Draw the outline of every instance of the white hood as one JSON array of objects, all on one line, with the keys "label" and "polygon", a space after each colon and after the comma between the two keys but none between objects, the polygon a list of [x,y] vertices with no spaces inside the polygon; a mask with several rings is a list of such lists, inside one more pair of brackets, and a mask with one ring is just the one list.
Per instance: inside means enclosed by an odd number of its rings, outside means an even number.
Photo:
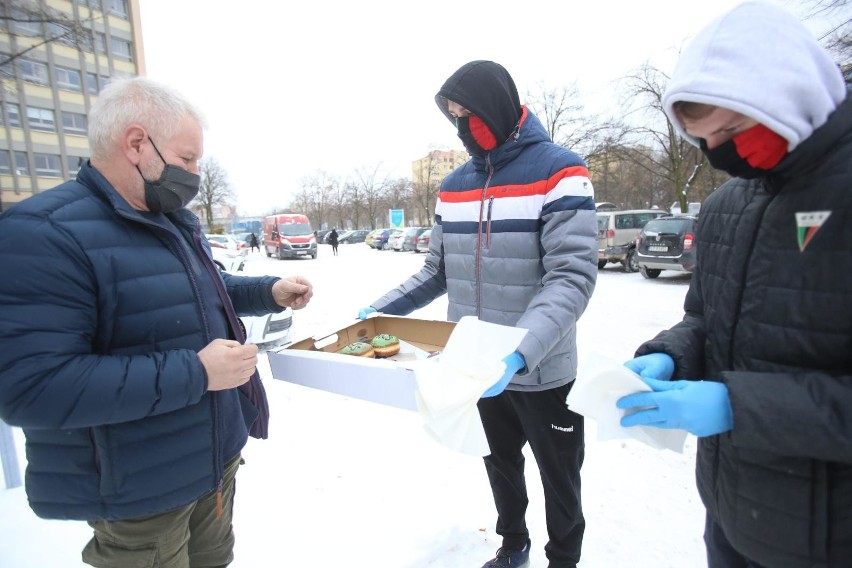
[{"label": "white hood", "polygon": [[682,53],[663,97],[663,107],[670,120],[682,136],[697,146],[699,141],[685,133],[672,111],[672,105],[679,100],[715,105],[735,111],[752,118],[788,140],[790,152],[827,120],[829,116],[846,97],[847,91],[840,69],[828,53],[802,23],[778,5],[763,1],[750,1],[739,5],[706,26]]}]

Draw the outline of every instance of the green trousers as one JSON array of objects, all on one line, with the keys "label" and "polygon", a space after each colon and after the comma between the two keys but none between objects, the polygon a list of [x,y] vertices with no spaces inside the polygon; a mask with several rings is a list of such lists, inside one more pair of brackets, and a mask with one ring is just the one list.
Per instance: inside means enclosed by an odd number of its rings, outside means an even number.
[{"label": "green trousers", "polygon": [[217,518],[218,508],[218,491],[213,492],[182,508],[153,516],[121,521],[93,521],[88,523],[94,530],[94,535],[82,552],[82,558],[85,563],[100,568],[216,568],[228,566],[233,560],[234,535],[232,530],[233,504],[235,489],[235,476],[241,460],[239,455],[226,464],[221,497],[221,516]]}]

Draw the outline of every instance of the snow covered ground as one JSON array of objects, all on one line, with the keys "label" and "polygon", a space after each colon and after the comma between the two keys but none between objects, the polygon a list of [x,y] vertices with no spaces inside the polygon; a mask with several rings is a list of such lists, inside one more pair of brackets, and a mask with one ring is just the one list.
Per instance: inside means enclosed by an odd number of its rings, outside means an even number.
[{"label": "snow covered ground", "polygon": [[[455,453],[434,442],[422,429],[418,414],[284,383],[271,378],[267,358],[262,355],[260,369],[268,391],[272,416],[269,440],[251,440],[244,451],[246,462],[238,475],[235,520],[237,538],[235,568],[278,566],[405,568],[479,568],[501,544],[494,530],[496,515],[481,459]],[[694,486],[695,437],[688,437],[684,454],[654,449],[632,440],[596,441],[595,421],[587,420],[586,460],[583,469],[583,500],[587,524],[581,568],[680,568],[706,565],[702,536],[704,512]],[[424,257],[413,253],[377,252],[362,244],[340,246],[340,256],[332,257],[329,245],[321,245],[317,260],[277,261],[252,252],[246,265],[246,274],[306,275],[316,287],[310,306],[294,314],[294,333],[297,339],[334,330],[353,322],[358,310],[420,268]],[[618,360],[628,360],[639,343],[678,321],[690,276],[666,271],[655,281],[622,272],[619,264],[601,269],[595,294],[579,325],[580,362],[592,350]],[[91,535],[86,523],[40,520],[29,510],[23,488],[0,489],[0,567],[9,568],[81,567],[80,551]],[[530,498],[527,518],[533,545],[531,568],[546,568],[543,546],[546,541],[543,498],[534,458],[528,452],[527,481]],[[445,297],[411,315],[423,319],[445,319],[447,303]],[[23,434],[15,429],[20,461],[24,465]]]}]

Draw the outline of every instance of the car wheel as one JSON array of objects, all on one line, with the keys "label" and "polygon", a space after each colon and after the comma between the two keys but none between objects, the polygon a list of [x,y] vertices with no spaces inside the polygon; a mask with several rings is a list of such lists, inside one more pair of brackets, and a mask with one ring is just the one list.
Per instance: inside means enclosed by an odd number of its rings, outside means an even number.
[{"label": "car wheel", "polygon": [[276,256],[278,260],[284,260],[280,247],[276,247]]},{"label": "car wheel", "polygon": [[649,268],[642,266],[640,270],[643,276],[648,279],[653,279],[657,278],[660,274],[662,270],[660,269],[655,269]]},{"label": "car wheel", "polygon": [[272,256],[272,255],[268,248],[265,248],[265,251],[266,255],[268,258]]},{"label": "car wheel", "polygon": [[603,269],[606,265],[608,261],[606,260],[599,260],[598,263],[598,267],[599,269]]},{"label": "car wheel", "polygon": [[638,262],[635,255],[636,252],[634,248],[628,252],[626,257],[623,262],[624,270],[626,272],[638,272],[639,268]]}]

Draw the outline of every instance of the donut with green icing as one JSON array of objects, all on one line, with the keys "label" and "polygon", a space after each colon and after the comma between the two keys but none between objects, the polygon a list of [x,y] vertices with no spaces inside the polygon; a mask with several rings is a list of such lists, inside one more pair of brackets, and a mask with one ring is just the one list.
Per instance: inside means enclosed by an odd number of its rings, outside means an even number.
[{"label": "donut with green icing", "polygon": [[396,336],[388,334],[380,334],[373,337],[371,344],[377,357],[389,357],[398,353],[400,349],[399,339]]},{"label": "donut with green icing", "polygon": [[373,348],[369,343],[355,342],[347,345],[340,350],[339,353],[347,355],[366,357],[375,357],[375,352]]}]

